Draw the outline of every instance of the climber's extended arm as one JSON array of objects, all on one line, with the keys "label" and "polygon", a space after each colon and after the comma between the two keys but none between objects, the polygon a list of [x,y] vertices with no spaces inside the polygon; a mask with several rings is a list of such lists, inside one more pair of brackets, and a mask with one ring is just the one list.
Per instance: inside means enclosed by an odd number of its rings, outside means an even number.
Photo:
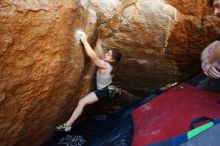
[{"label": "climber's extended arm", "polygon": [[79,37],[81,41],[84,46],[86,53],[98,67],[103,68],[107,68],[105,67],[106,65],[105,61],[100,59],[95,52],[91,47],[87,40],[87,37],[85,33],[81,31],[82,32],[78,32],[78,37]]}]

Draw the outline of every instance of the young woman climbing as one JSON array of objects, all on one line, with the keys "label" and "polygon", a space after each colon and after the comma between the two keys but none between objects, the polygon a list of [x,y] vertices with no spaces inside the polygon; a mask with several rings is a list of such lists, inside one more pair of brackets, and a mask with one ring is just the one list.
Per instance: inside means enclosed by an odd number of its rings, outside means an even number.
[{"label": "young woman climbing", "polygon": [[86,53],[91,59],[98,68],[96,74],[96,82],[97,90],[94,91],[90,93],[81,99],[79,101],[77,106],[68,121],[60,125],[55,128],[55,131],[63,131],[67,132],[71,130],[71,126],[81,114],[84,108],[87,104],[91,104],[100,100],[101,100],[113,97],[117,91],[116,87],[112,85],[112,79],[114,75],[116,72],[116,70],[121,58],[121,52],[117,49],[112,49],[105,53],[104,55],[104,59],[100,59],[91,47],[87,40],[87,36],[84,32],[80,31],[76,34],[78,38],[79,37],[85,49]]}]

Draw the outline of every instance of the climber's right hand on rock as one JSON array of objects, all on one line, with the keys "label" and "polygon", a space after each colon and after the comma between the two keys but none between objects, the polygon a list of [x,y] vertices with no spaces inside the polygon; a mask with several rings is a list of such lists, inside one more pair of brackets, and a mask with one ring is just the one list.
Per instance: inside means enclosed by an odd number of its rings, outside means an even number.
[{"label": "climber's right hand on rock", "polygon": [[87,35],[85,34],[86,33],[80,30],[78,31],[77,32],[77,36],[79,37],[82,42],[87,42]]}]

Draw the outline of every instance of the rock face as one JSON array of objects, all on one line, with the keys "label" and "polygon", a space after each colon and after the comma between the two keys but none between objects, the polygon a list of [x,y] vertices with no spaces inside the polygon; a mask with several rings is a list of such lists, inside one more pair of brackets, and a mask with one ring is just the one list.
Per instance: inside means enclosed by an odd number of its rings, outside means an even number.
[{"label": "rock face", "polygon": [[[102,33],[105,40],[105,47],[109,48],[112,47],[120,48],[123,52],[123,61],[121,67],[120,74],[123,74],[123,76],[118,75],[118,80],[120,85],[127,89],[137,91],[147,91],[151,88],[154,88],[171,79],[176,77],[171,77],[173,70],[177,70],[175,66],[171,64],[170,60],[165,55],[169,37],[175,25],[178,20],[178,11],[173,7],[159,0],[154,0],[142,1],[140,0],[135,2],[131,3],[123,8],[121,12],[111,21],[107,24],[102,25]],[[137,74],[137,72],[142,74]]]},{"label": "rock face", "polygon": [[180,81],[196,73],[200,70],[200,54],[201,52],[207,44],[216,39],[218,31],[216,29],[219,23],[219,21],[213,19],[211,11],[207,6],[207,2],[205,0],[196,2],[191,0],[184,0],[180,1],[170,0],[165,1],[161,0],[136,0],[138,1],[131,2],[120,9],[119,13],[112,18],[109,22],[101,25],[102,36],[104,40],[106,48],[116,47],[122,50],[124,55],[120,71],[117,77],[117,83],[124,88],[134,92],[143,93],[153,89],[158,88],[166,83]]},{"label": "rock face", "polygon": [[1,33],[0,42],[0,60],[1,64],[0,83],[0,130],[0,145],[39,145],[47,139],[53,132],[55,125],[59,124],[69,117],[78,100],[89,91],[91,79],[93,74],[93,67],[77,39],[74,38],[74,34],[77,29],[81,28],[87,31],[91,43],[94,44],[95,37],[91,39],[91,35],[95,34],[96,28],[96,16],[91,12],[86,9],[77,1],[68,0],[64,1],[60,0],[50,1],[51,0],[37,1],[23,1],[17,0],[9,1],[5,0],[0,2],[0,35]]},{"label": "rock face", "polygon": [[89,38],[90,43],[95,46],[98,36],[102,38],[104,48],[118,48],[122,51],[123,56],[120,68],[115,80],[118,85],[127,90],[140,93],[144,93],[148,91],[159,87],[167,83],[182,80],[192,75],[200,70],[200,63],[199,59],[202,49],[215,39],[219,33],[219,20],[213,17],[211,11],[207,6],[206,0],[201,1],[185,0],[110,0],[64,0],[21,1],[19,0],[2,0],[0,3],[0,71],[0,130],[0,145],[39,145],[51,136],[55,125],[65,121],[70,115],[79,100],[90,90],[94,67],[86,55],[80,44],[79,39],[74,36],[76,30],[80,29],[85,30]]}]

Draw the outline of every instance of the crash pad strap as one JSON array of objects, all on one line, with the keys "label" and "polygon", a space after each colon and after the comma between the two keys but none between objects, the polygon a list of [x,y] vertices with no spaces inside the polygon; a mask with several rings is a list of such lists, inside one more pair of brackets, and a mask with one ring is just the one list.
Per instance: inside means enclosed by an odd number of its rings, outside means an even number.
[{"label": "crash pad strap", "polygon": [[200,117],[196,119],[191,122],[190,126],[190,130],[196,129],[195,128],[196,124],[206,121],[214,121],[214,119],[207,117]]},{"label": "crash pad strap", "polygon": [[214,123],[212,122],[208,122],[210,123],[207,123],[199,127],[192,130],[187,133],[187,138],[190,139],[202,132],[212,127],[213,125],[214,127]]}]

